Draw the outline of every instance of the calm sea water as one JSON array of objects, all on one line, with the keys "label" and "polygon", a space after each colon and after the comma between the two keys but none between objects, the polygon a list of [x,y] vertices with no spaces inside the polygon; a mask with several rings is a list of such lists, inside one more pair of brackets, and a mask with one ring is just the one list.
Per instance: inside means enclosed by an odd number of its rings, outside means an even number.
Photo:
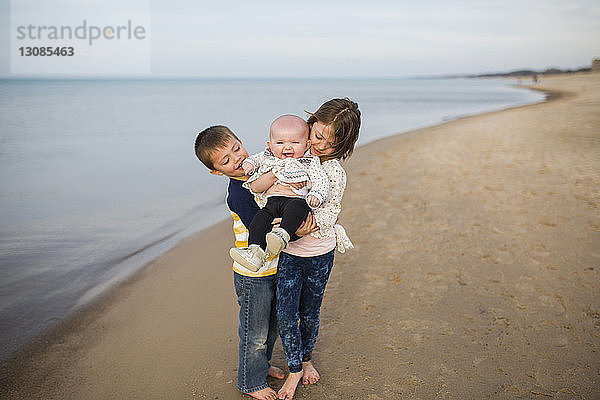
[{"label": "calm sea water", "polygon": [[277,116],[290,113],[304,116],[332,97],[350,97],[358,102],[363,116],[360,145],[393,134],[462,116],[540,101],[542,94],[511,87],[505,81],[452,79],[336,80],[239,80],[52,80],[0,80],[0,361],[5,360],[28,341],[190,234],[227,217],[224,201],[226,179],[211,176],[194,157],[193,144],[197,131],[214,124],[227,124],[244,142],[249,152],[259,151],[266,142],[269,123]]}]

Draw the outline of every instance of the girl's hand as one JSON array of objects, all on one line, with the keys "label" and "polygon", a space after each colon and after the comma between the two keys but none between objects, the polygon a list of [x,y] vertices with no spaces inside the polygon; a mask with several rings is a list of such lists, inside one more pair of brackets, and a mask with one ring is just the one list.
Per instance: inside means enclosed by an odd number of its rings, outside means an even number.
[{"label": "girl's hand", "polygon": [[309,213],[306,219],[302,223],[296,232],[295,232],[297,236],[301,237],[311,233],[319,230],[319,228],[314,217],[311,212]]},{"label": "girl's hand", "polygon": [[302,181],[304,182],[293,183],[289,183],[289,185],[293,188],[297,190],[299,190],[306,186],[307,185],[307,181]]},{"label": "girl's hand", "polygon": [[[295,234],[300,237],[304,236],[311,233],[320,230],[313,215],[309,213],[306,219],[301,224]],[[272,222],[273,227],[278,227],[281,222],[282,218],[274,218]]]}]

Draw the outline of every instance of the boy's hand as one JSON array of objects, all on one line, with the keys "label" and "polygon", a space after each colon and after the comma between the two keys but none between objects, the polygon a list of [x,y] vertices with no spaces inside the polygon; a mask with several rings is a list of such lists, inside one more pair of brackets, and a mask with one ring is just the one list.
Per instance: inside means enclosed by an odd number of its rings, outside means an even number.
[{"label": "boy's hand", "polygon": [[252,174],[254,170],[254,168],[253,164],[247,161],[244,161],[242,164],[242,169],[243,169],[245,174],[248,175]]},{"label": "boy's hand", "polygon": [[318,198],[316,196],[312,195],[308,195],[306,198],[307,203],[312,207],[316,207],[318,206],[320,202]]},{"label": "boy's hand", "polygon": [[307,185],[307,181],[302,181],[304,182],[293,183],[289,183],[289,185],[293,188],[297,190],[299,190],[306,186]]}]

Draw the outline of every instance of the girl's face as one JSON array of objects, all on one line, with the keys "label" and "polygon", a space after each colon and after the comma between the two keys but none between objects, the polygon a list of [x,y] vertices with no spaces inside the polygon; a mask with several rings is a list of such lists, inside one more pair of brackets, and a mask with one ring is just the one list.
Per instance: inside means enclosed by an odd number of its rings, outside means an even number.
[{"label": "girl's face", "polygon": [[332,154],[334,150],[333,146],[334,140],[333,134],[331,132],[331,126],[326,125],[321,122],[317,121],[312,126],[310,132],[311,154],[319,157],[326,156]]}]

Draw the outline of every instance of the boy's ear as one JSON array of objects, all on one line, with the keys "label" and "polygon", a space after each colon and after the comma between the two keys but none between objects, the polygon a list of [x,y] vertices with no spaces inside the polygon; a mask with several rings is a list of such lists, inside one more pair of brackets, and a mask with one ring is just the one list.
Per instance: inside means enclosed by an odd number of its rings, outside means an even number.
[{"label": "boy's ear", "polygon": [[224,175],[221,171],[215,170],[211,170],[213,169],[209,170],[209,173],[215,175],[220,176]]}]

